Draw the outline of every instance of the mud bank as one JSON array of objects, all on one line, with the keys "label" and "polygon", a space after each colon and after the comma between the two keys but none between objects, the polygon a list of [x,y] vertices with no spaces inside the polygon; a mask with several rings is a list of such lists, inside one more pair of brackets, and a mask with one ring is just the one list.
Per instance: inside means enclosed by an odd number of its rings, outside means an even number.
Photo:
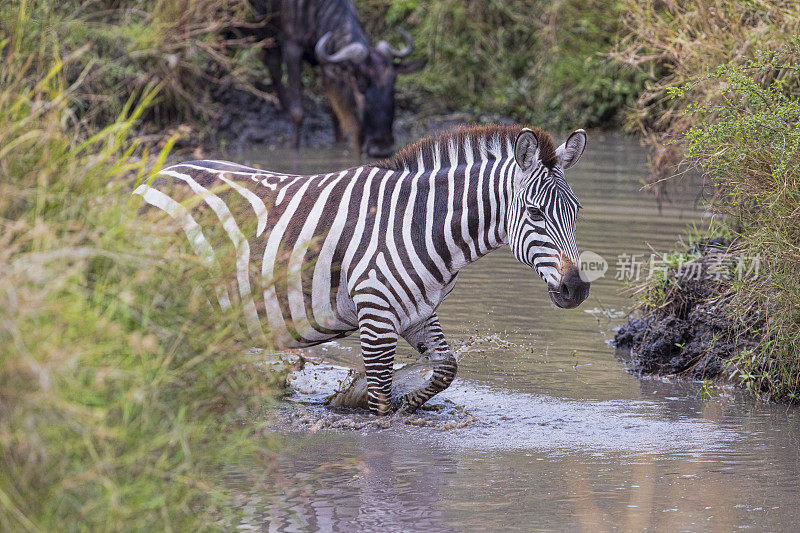
[{"label": "mud bank", "polygon": [[[219,86],[213,97],[219,106],[219,122],[215,125],[210,125],[213,133],[207,144],[211,147],[227,146],[234,150],[243,150],[254,145],[265,145],[275,147],[289,147],[294,126],[277,102],[237,88],[232,84]],[[305,98],[303,103],[305,118],[301,132],[301,141],[303,146],[316,148],[333,145],[334,141],[333,123],[330,113],[330,107],[324,99],[316,97]]]},{"label": "mud bank", "polygon": [[[213,96],[219,107],[216,124],[208,124],[210,134],[204,145],[207,150],[214,151],[223,145],[227,150],[244,151],[258,145],[273,149],[290,147],[293,124],[277,102],[250,92],[238,89],[231,83],[219,87]],[[425,135],[471,123],[512,124],[517,122],[509,117],[496,114],[475,114],[449,111],[444,109],[426,110],[398,93],[394,129],[397,149]],[[320,148],[338,145],[347,153],[354,152],[352,140],[335,141],[331,106],[323,96],[307,90],[303,102],[305,118],[301,131],[301,147]]]},{"label": "mud bank", "polygon": [[[737,263],[737,257],[727,242],[711,241],[699,245],[693,252],[698,257],[677,267],[670,268],[663,280],[651,283],[647,290],[654,305],[645,306],[641,317],[632,319],[618,330],[614,339],[618,356],[623,359],[632,371],[644,375],[679,376],[699,380],[731,377],[725,362],[746,350],[755,350],[758,346],[757,333],[764,325],[764,317],[752,310],[748,316],[735,320],[730,309],[730,280]],[[749,331],[743,331],[742,323],[749,324]]]}]

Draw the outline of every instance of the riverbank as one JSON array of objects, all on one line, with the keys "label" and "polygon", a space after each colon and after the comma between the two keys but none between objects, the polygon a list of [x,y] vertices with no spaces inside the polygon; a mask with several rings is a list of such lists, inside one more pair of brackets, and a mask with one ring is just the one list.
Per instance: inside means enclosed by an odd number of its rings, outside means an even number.
[{"label": "riverbank", "polygon": [[[191,152],[199,148],[204,152],[216,153],[221,150],[230,153],[262,149],[290,148],[293,124],[278,104],[247,91],[239,89],[231,84],[220,88],[215,97],[219,108],[215,123],[207,125],[208,133],[205,138],[190,136],[179,141],[177,148],[179,152]],[[485,112],[458,112],[441,109],[424,112],[416,109],[411,102],[405,101],[398,105],[394,125],[397,149],[426,135],[465,124],[513,124],[517,122],[512,116]],[[310,91],[304,102],[305,119],[301,131],[301,148],[325,148],[337,145],[344,154],[354,154],[353,143],[349,140],[336,143],[330,105],[323,96]]]},{"label": "riverbank", "polygon": [[[720,314],[719,328],[703,350],[708,351],[717,338],[734,339],[744,330],[753,332],[759,346],[733,346],[727,367],[738,383],[759,398],[797,402],[800,398],[800,212],[796,207],[800,191],[800,51],[800,3],[778,1],[750,4],[729,0],[706,0],[690,3],[626,2],[625,33],[615,57],[633,66],[660,73],[640,95],[633,118],[650,149],[651,188],[661,194],[668,179],[680,176],[689,169],[701,172],[708,187],[707,204],[714,224],[706,239],[721,229],[735,240],[737,255],[760,259],[760,275],[749,280],[731,279],[719,298],[711,298]],[[642,367],[664,372],[687,371],[679,357],[674,365],[669,362],[684,350],[667,346],[660,358],[654,354]],[[675,291],[691,300],[696,292],[693,283],[677,279]],[[684,343],[682,331],[675,335],[663,327],[665,343]],[[647,319],[653,307],[650,301],[638,299]],[[659,289],[658,279],[644,288],[644,295]],[[704,328],[699,313],[690,329]],[[632,330],[658,328],[657,316],[655,322]],[[687,360],[691,361],[701,356],[699,352]]]},{"label": "riverbank", "polygon": [[732,296],[731,278],[748,281],[757,278],[759,266],[754,259],[742,256],[729,240],[716,239],[697,244],[684,252],[679,252],[663,259],[664,269],[658,272],[657,279],[641,287],[638,296],[640,315],[620,327],[614,337],[617,354],[633,372],[642,375],[675,376],[701,381],[715,379],[735,379],[738,373],[733,361],[740,361],[742,354],[758,351],[765,324],[765,317],[757,308],[743,316],[731,317],[729,306]]},{"label": "riverbank", "polygon": [[[168,142],[160,150],[138,133],[141,120],[157,97],[156,90],[146,90],[118,116],[99,129],[86,129],[75,123],[76,85],[66,82],[63,72],[75,58],[56,59],[45,40],[35,56],[13,52],[24,33],[12,33],[0,54],[0,529],[1,531],[102,530],[194,530],[220,527],[236,513],[229,504],[231,489],[220,472],[239,461],[259,462],[276,448],[276,440],[261,431],[281,381],[245,350],[246,329],[237,302],[227,311],[208,305],[209,276],[206,267],[185,243],[175,238],[177,227],[160,219],[154,222],[139,215],[130,190],[163,165],[172,145]],[[217,258],[223,267],[235,263],[235,254],[219,246]]]}]

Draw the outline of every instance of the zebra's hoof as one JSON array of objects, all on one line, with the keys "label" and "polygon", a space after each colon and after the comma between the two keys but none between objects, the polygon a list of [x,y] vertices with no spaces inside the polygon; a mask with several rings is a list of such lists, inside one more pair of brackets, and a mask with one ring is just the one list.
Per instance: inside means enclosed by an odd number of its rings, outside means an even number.
[{"label": "zebra's hoof", "polygon": [[394,401],[393,400],[392,409],[396,415],[411,414],[415,412],[423,404],[421,404],[413,399],[410,394],[407,394]]}]

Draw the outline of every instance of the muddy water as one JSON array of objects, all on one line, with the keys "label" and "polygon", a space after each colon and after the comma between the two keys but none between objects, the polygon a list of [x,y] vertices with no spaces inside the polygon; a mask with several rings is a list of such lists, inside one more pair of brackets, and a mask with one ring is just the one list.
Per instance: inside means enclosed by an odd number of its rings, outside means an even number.
[{"label": "muddy water", "polygon": [[[432,401],[432,408],[414,416],[392,420],[388,430],[364,413],[334,411],[318,404],[346,372],[342,367],[359,365],[356,338],[312,350],[337,366],[317,366],[315,383],[304,382],[276,414],[284,449],[268,472],[239,467],[229,474],[242,482],[237,500],[247,517],[240,527],[273,531],[383,529],[387,531],[560,530],[729,530],[737,528],[800,530],[800,412],[781,406],[757,404],[728,388],[716,388],[710,401],[701,399],[699,384],[639,379],[627,373],[607,343],[630,303],[621,291],[619,254],[642,254],[669,249],[689,222],[703,220],[691,183],[672,188],[672,202],[659,213],[655,200],[640,191],[646,157],[634,141],[611,136],[594,136],[581,163],[566,176],[585,207],[578,221],[578,248],[596,252],[610,262],[607,276],[593,283],[590,298],[576,311],[551,307],[544,284],[502,248],[465,269],[454,292],[439,310],[442,324],[454,347],[471,344],[461,358],[458,377],[453,386]],[[330,170],[353,164],[330,151],[306,151],[298,153],[270,152],[231,155],[235,160],[293,172]],[[401,346],[399,360],[412,361],[412,349]]]}]

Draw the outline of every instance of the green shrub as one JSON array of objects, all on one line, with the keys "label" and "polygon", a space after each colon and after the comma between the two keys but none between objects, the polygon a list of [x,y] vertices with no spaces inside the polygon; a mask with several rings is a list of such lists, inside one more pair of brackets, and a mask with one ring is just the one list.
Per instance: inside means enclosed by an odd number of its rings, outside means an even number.
[{"label": "green shrub", "polygon": [[[793,0],[705,0],[690,2],[671,0],[621,0],[623,36],[613,55],[618,60],[638,69],[647,76],[647,82],[637,100],[635,110],[629,116],[629,129],[643,135],[645,144],[651,149],[651,180],[659,193],[663,192],[663,180],[674,174],[683,156],[682,136],[697,122],[694,114],[687,111],[693,103],[707,104],[721,97],[720,88],[725,79],[715,77],[703,78],[721,64],[744,65],[755,58],[758,50],[777,50],[800,32],[800,3]],[[782,80],[793,85],[793,94],[800,94],[795,75],[788,71],[753,72],[757,81]],[[702,84],[696,85],[692,94],[680,99],[669,98],[668,89],[703,77]]]},{"label": "green shrub", "polygon": [[428,66],[419,73],[401,80],[399,86],[415,95],[418,103],[433,109],[466,110],[477,113],[499,113],[511,115],[517,119],[555,128],[590,127],[615,127],[642,87],[643,75],[602,55],[610,50],[615,41],[622,8],[620,3],[595,0],[568,0],[564,2],[517,0],[511,2],[447,0],[424,2],[413,0],[361,0],[355,2],[369,33],[374,38],[394,37],[391,30],[400,24],[415,37],[417,55],[429,58]]},{"label": "green shrub", "polygon": [[717,195],[712,207],[716,212],[726,215],[726,222],[735,232],[740,253],[760,259],[761,276],[756,282],[733,281],[734,297],[730,305],[730,313],[743,317],[752,308],[762,309],[767,319],[762,332],[762,350],[744,354],[733,362],[748,379],[748,389],[772,398],[800,399],[800,243],[800,100],[796,97],[798,76],[800,72],[800,39],[796,38],[780,51],[757,53],[757,59],[739,64],[727,64],[717,68],[708,78],[672,91],[674,98],[689,98],[710,79],[720,84],[719,94],[706,103],[694,105],[689,108],[696,121],[686,134],[688,157],[710,177]]},{"label": "green shrub", "polygon": [[252,437],[275,390],[275,379],[244,352],[238,312],[227,317],[209,308],[202,288],[208,275],[169,225],[149,225],[138,216],[129,191],[165,159],[169,144],[156,160],[134,134],[134,127],[156,95],[151,88],[131,97],[118,118],[89,137],[74,121],[73,100],[78,89],[63,82],[63,64],[48,43],[32,55],[21,46],[27,26],[21,22],[1,45],[0,86],[0,530],[155,530],[211,528],[231,512],[220,470],[271,446],[268,439]]}]

